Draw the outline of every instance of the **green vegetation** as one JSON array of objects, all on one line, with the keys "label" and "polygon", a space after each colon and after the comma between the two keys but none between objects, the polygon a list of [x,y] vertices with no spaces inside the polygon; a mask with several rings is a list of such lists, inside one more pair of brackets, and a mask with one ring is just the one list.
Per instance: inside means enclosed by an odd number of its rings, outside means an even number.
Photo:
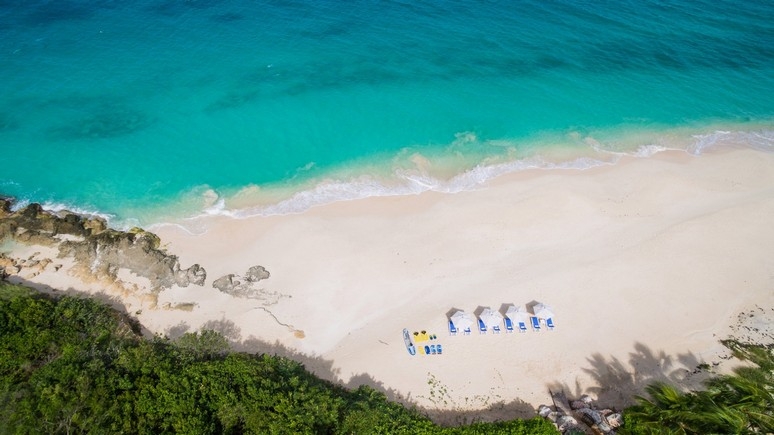
[{"label": "green vegetation", "polygon": [[225,339],[213,331],[189,334],[174,343],[160,337],[150,340],[140,337],[139,325],[108,307],[93,300],[67,297],[52,300],[0,281],[0,433],[142,433],[241,434],[245,433],[374,434],[410,433],[419,434],[557,434],[552,424],[540,418],[493,423],[479,423],[457,428],[440,427],[418,412],[388,401],[382,393],[366,386],[350,391],[315,377],[297,363],[281,357],[230,352]]},{"label": "green vegetation", "polygon": [[655,434],[741,434],[774,433],[774,355],[771,348],[728,341],[723,342],[739,358],[753,364],[735,370],[734,374],[715,377],[707,381],[707,390],[683,393],[668,384],[658,383],[646,387],[650,398],[638,397],[639,404],[626,410],[624,414],[624,428],[619,433],[636,435]]}]

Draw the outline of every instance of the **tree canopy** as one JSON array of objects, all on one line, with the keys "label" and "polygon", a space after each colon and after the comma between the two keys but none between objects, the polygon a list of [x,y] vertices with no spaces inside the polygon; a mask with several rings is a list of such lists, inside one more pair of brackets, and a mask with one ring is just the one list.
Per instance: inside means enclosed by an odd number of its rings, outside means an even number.
[{"label": "tree canopy", "polygon": [[624,411],[624,429],[620,432],[634,435],[657,434],[739,434],[774,433],[774,355],[771,348],[750,344],[744,344],[727,339],[724,344],[732,350],[735,356],[752,364],[737,368],[732,375],[722,375],[709,379],[706,384],[707,390],[682,392],[667,384],[655,383],[646,388],[649,397],[638,397],[639,404]]},{"label": "tree canopy", "polygon": [[551,423],[540,418],[492,423],[480,423],[454,428],[440,427],[416,410],[388,401],[384,394],[366,386],[348,390],[316,377],[298,363],[282,357],[228,351],[227,341],[213,330],[190,333],[173,342],[161,337],[146,339],[141,336],[138,324],[107,306],[91,299],[67,297],[52,299],[0,282],[0,423],[0,433],[123,433],[156,434],[162,433],[221,434],[263,433],[270,434],[355,434],[359,433],[380,434],[405,433],[420,434],[558,434]]}]

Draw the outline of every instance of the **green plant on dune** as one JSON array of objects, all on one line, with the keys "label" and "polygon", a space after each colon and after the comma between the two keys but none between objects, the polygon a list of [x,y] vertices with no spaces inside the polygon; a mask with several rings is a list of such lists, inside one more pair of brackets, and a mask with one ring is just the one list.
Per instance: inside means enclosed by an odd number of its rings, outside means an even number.
[{"label": "green plant on dune", "polygon": [[624,411],[624,426],[621,433],[636,435],[643,434],[739,434],[774,433],[774,356],[772,349],[762,346],[741,343],[727,339],[724,344],[732,350],[735,356],[753,364],[735,369],[733,374],[715,377],[707,381],[705,390],[700,391],[682,392],[672,386],[662,383],[652,384],[646,388],[649,397],[638,397],[639,404]]},{"label": "green plant on dune", "polygon": [[87,433],[294,434],[498,434],[557,434],[552,424],[540,418],[492,423],[481,423],[455,428],[439,427],[417,411],[387,400],[384,394],[366,386],[351,391],[317,378],[298,363],[282,357],[230,352],[225,338],[211,330],[186,334],[175,343],[160,337],[145,339],[139,335],[139,325],[110,308],[94,300],[68,297],[49,299],[23,288],[0,282],[0,433]]}]

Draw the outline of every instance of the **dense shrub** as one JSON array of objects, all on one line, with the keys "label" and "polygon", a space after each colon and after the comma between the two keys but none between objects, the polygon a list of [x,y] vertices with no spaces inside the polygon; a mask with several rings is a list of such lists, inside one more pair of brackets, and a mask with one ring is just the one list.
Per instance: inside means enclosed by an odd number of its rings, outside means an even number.
[{"label": "dense shrub", "polygon": [[624,411],[624,426],[619,433],[635,435],[662,434],[736,434],[774,433],[774,355],[771,348],[728,340],[723,342],[738,358],[751,362],[752,366],[738,367],[732,375],[717,376],[707,381],[706,390],[682,392],[667,384],[655,383],[646,388],[649,397],[638,397],[639,404]]},{"label": "dense shrub", "polygon": [[140,337],[138,325],[110,308],[94,300],[68,297],[50,299],[4,283],[0,285],[0,433],[89,433],[294,434],[358,433],[379,434],[405,433],[430,434],[556,434],[551,424],[539,418],[498,423],[481,423],[458,428],[441,428],[419,413],[387,400],[383,394],[366,386],[349,391],[313,376],[299,363],[280,357],[229,352],[224,338],[211,331],[187,334],[175,343],[159,337],[150,340]]}]

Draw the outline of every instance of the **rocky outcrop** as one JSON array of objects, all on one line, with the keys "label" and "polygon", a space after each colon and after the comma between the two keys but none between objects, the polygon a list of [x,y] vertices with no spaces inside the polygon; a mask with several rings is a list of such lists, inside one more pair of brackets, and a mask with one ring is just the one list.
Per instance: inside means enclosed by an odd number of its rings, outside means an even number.
[{"label": "rocky outcrop", "polygon": [[26,234],[28,239],[34,234],[44,234],[54,236],[65,234],[78,237],[85,237],[105,231],[107,227],[106,221],[99,218],[90,218],[67,211],[55,213],[44,210],[40,204],[33,203],[15,212],[11,211],[13,201],[7,198],[0,198],[0,238],[21,230]]},{"label": "rocky outcrop", "polygon": [[281,299],[289,296],[275,291],[271,291],[258,285],[257,282],[270,278],[270,273],[262,266],[257,265],[249,268],[244,275],[228,274],[221,277],[213,281],[212,286],[216,289],[231,296],[239,298],[251,299],[261,301],[264,306],[274,305]]},{"label": "rocky outcrop", "polygon": [[250,297],[255,295],[259,290],[254,288],[253,284],[259,281],[270,277],[270,273],[263,266],[257,265],[249,268],[243,277],[233,274],[227,274],[213,281],[212,286],[222,292],[237,297]]},{"label": "rocky outcrop", "polygon": [[82,271],[102,280],[116,280],[119,269],[127,269],[137,276],[145,278],[150,282],[151,290],[157,292],[175,285],[184,287],[192,284],[202,286],[206,279],[206,272],[198,263],[186,269],[181,269],[178,258],[160,249],[160,240],[156,235],[138,228],[127,231],[119,231],[108,228],[107,223],[101,218],[87,217],[66,211],[54,213],[45,210],[38,204],[31,204],[16,211],[12,211],[13,201],[7,198],[0,198],[0,241],[10,239],[21,243],[55,247],[59,248],[59,258],[72,258]]},{"label": "rocky outcrop", "polygon": [[584,395],[578,400],[567,403],[563,392],[552,392],[556,410],[542,404],[538,409],[538,415],[551,421],[562,434],[578,434],[587,433],[586,429],[598,434],[615,435],[616,429],[622,425],[622,414],[609,409],[598,409],[593,399],[589,395]]},{"label": "rocky outcrop", "polygon": [[245,279],[250,282],[256,282],[264,279],[268,279],[270,277],[270,273],[262,266],[256,265],[258,266],[253,266],[249,268],[245,275]]},{"label": "rocky outcrop", "polygon": [[251,298],[262,299],[266,290],[256,287],[254,284],[261,280],[269,278],[270,274],[263,266],[253,266],[248,269],[244,276],[240,276],[233,274],[227,274],[213,281],[212,286],[222,292],[235,297],[246,298]]},{"label": "rocky outcrop", "polygon": [[[47,269],[54,261],[49,258],[38,258],[39,253],[35,252],[30,258],[14,258],[0,253],[0,280],[4,280],[12,275],[18,275],[24,271],[24,278],[33,278]],[[55,264],[53,269],[58,271],[62,264]]]}]

